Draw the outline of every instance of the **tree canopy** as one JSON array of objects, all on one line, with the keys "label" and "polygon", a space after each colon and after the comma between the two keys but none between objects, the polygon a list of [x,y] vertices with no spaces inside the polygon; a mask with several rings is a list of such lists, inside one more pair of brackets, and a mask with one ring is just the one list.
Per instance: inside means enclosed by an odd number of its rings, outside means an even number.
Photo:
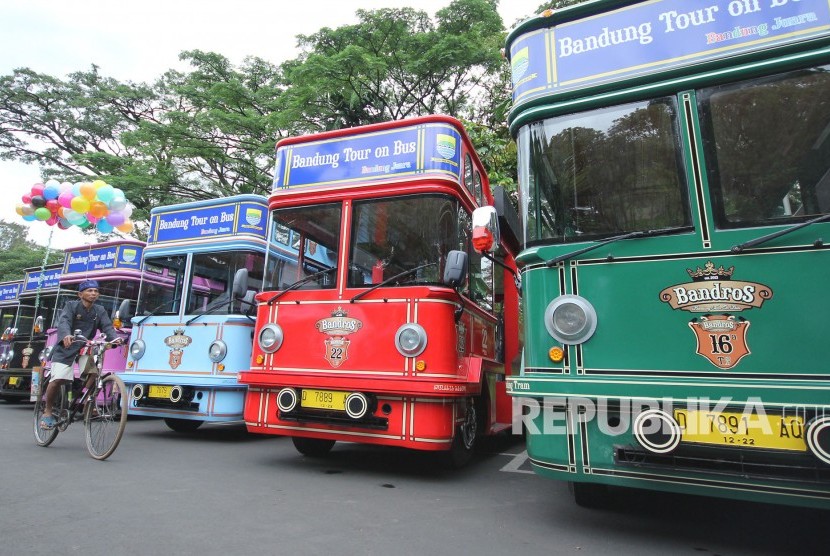
[{"label": "tree canopy", "polygon": [[[269,193],[276,141],[284,137],[434,113],[456,116],[466,122],[495,183],[515,183],[515,151],[504,120],[510,104],[509,70],[500,55],[506,33],[497,9],[498,0],[455,0],[432,16],[416,8],[357,10],[358,23],[299,36],[300,56],[279,65],[252,56],[236,67],[220,52],[186,51],[179,56],[190,64],[190,72],[167,71],[152,84],[125,82],[101,75],[96,65],[62,79],[22,67],[0,78],[0,158],[40,165],[43,177],[74,182],[100,178],[123,190],[135,209],[131,218],[136,221],[146,220],[152,206],[245,193]],[[540,5],[539,10],[570,4],[576,0],[560,0]]]}]

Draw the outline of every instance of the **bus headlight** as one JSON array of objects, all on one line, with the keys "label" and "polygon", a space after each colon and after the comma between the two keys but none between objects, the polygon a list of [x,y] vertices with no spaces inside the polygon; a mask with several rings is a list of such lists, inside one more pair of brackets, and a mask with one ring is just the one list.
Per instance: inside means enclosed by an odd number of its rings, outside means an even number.
[{"label": "bus headlight", "polygon": [[272,353],[278,350],[281,346],[283,342],[284,336],[282,328],[278,325],[273,323],[269,323],[260,330],[258,337],[258,343],[261,350],[267,353]]},{"label": "bus headlight", "polygon": [[209,358],[212,362],[217,363],[223,360],[227,354],[227,346],[225,342],[221,340],[216,340],[211,343],[209,350]]},{"label": "bus headlight", "polygon": [[555,339],[562,343],[571,345],[583,343],[591,337],[596,329],[597,317],[595,309],[586,299],[580,296],[568,294],[557,297],[548,306],[545,312],[544,323],[549,334]]},{"label": "bus headlight", "polygon": [[144,354],[146,349],[146,345],[144,341],[139,339],[133,342],[130,347],[130,354],[134,360],[138,360],[142,358]]},{"label": "bus headlight", "polygon": [[397,350],[405,357],[415,357],[421,354],[425,349],[427,342],[427,335],[425,329],[420,325],[413,323],[409,323],[401,326],[396,333],[395,342]]}]

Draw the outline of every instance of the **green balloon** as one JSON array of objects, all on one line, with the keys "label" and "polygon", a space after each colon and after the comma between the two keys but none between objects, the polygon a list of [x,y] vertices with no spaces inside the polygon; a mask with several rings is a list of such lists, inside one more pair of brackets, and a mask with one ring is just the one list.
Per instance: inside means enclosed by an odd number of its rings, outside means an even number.
[{"label": "green balloon", "polygon": [[48,220],[51,216],[51,212],[48,208],[44,207],[40,207],[35,210],[34,213],[35,218],[40,221],[44,221]]}]

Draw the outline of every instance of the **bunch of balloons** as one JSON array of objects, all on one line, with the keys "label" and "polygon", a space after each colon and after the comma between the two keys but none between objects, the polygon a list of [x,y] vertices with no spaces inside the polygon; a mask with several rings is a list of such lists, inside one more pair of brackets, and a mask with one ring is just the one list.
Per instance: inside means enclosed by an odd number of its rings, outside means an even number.
[{"label": "bunch of balloons", "polygon": [[30,192],[22,196],[22,203],[17,203],[16,212],[26,221],[42,221],[51,226],[57,225],[61,229],[67,229],[73,225],[83,229],[95,226],[99,232],[107,234],[116,229],[125,233],[132,233],[134,225],[130,218],[132,211],[122,190],[115,188],[101,180],[72,184],[68,182],[60,183],[56,180],[50,180],[45,183],[37,183],[33,185]]}]

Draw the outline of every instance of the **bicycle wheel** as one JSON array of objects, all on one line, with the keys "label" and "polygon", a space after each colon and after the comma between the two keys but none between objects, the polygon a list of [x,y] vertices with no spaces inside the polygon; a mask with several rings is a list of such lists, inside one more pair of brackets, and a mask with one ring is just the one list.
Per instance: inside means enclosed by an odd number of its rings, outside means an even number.
[{"label": "bicycle wheel", "polygon": [[84,421],[86,445],[90,455],[97,460],[103,460],[110,456],[116,449],[123,434],[127,418],[127,405],[129,397],[126,387],[121,378],[116,375],[108,375],[102,379],[101,386],[96,395],[87,401],[84,410]]},{"label": "bicycle wheel", "polygon": [[[43,415],[45,406],[46,391],[50,381],[47,377],[42,383],[40,389],[40,395],[37,400],[34,409],[34,437],[37,444],[43,447],[49,446],[57,436],[60,429],[56,426],[51,429],[42,429],[40,426],[40,421]],[[52,414],[57,419],[62,418],[67,404],[66,395],[66,384],[61,384],[57,399],[53,404]]]}]

